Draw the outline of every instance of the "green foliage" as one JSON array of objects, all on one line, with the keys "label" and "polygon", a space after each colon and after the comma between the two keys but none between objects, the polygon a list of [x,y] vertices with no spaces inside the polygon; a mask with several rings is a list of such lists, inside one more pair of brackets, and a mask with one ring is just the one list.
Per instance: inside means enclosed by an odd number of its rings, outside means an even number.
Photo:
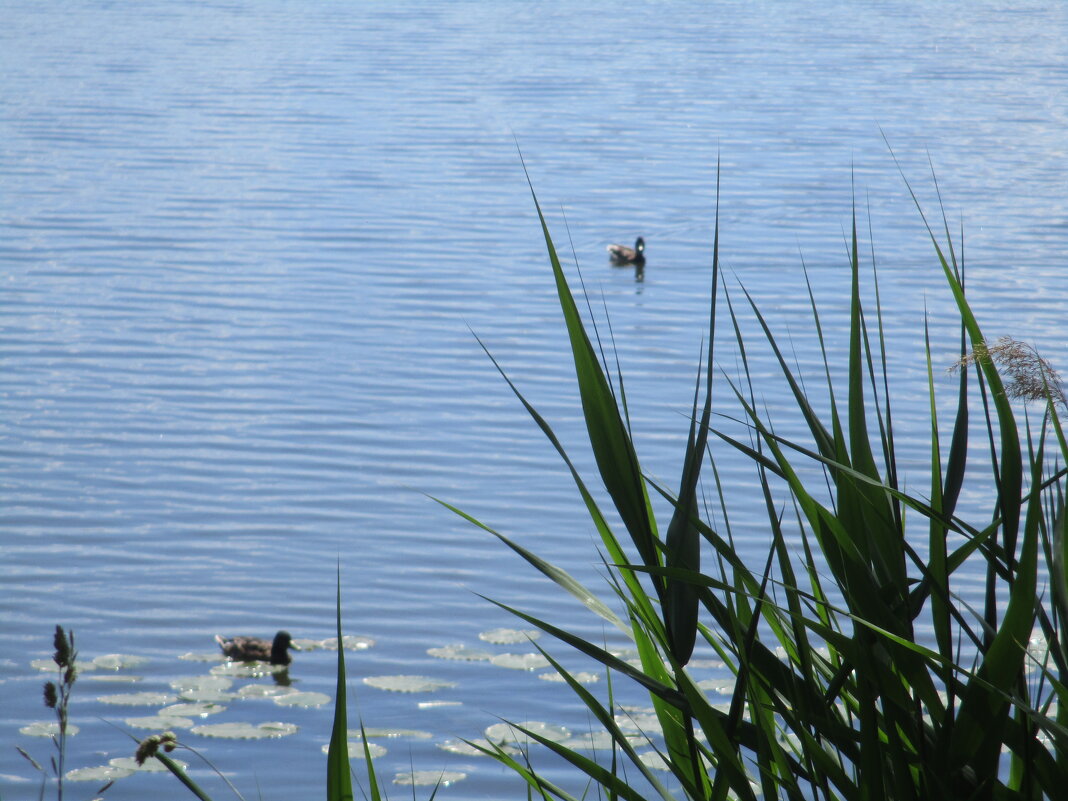
[{"label": "green foliage", "polygon": [[[738,380],[723,379],[751,434],[748,443],[711,428],[712,362],[720,281],[717,215],[707,359],[696,386],[679,490],[674,494],[644,476],[630,434],[622,380],[603,366],[580,315],[535,198],[574,360],[585,421],[600,477],[630,541],[619,539],[551,428],[509,380],[509,385],[563,458],[603,543],[614,602],[599,601],[572,577],[464,513],[597,613],[628,631],[641,658],[639,669],[590,642],[527,612],[510,611],[648,691],[663,730],[662,755],[682,797],[697,799],[814,798],[837,799],[1031,799],[1059,797],[1068,776],[1068,715],[1065,683],[1068,648],[1060,636],[1068,611],[1065,477],[1068,449],[1057,407],[1064,397],[1050,382],[1051,370],[1030,376],[1030,388],[1045,399],[1045,413],[1037,431],[1017,419],[993,352],[969,306],[949,232],[943,245],[928,226],[934,250],[960,316],[962,368],[947,457],[943,456],[929,340],[926,352],[930,401],[930,496],[921,497],[900,487],[877,280],[874,318],[866,307],[855,217],[851,228],[849,345],[845,395],[837,393],[825,348],[826,397],[812,395],[785,360],[769,325],[748,293],[743,293],[787,384],[812,443],[781,438],[758,407],[739,318],[728,294],[725,299],[742,366]],[[745,564],[734,553],[729,526],[707,523],[697,504],[702,461],[711,457],[710,436],[750,458],[755,472],[754,497],[740,501],[766,508],[768,555],[762,571]],[[554,661],[554,666],[616,745],[609,766],[531,732],[530,737],[563,758],[610,799],[674,795],[641,761],[604,704]],[[992,462],[972,470],[995,487],[989,522],[975,524],[956,515],[967,472],[967,442],[973,398],[980,402]],[[730,666],[736,682],[728,712],[713,706],[685,669],[698,637]],[[503,749],[486,750],[525,779],[532,794],[570,799],[570,794]],[[986,608],[975,611],[957,595],[961,572],[986,575]],[[648,489],[670,500],[674,511],[662,540]],[[627,780],[623,764],[645,777],[646,790]],[[935,630],[931,648],[917,640],[919,625]],[[1027,649],[1036,626],[1045,640],[1038,653]],[[814,327],[823,349],[823,328],[813,299]],[[926,538],[930,556],[921,558],[913,543]],[[719,492],[723,522],[730,520],[723,492]],[[1045,570],[1053,592],[1040,585]]]}]

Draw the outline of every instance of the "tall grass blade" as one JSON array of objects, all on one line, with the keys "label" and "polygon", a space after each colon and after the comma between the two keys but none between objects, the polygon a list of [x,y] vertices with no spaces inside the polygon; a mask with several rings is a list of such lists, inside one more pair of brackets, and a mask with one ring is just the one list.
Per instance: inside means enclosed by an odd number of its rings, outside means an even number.
[{"label": "tall grass blade", "polygon": [[336,619],[338,643],[337,678],[333,724],[327,757],[327,801],[352,801],[353,796],[350,763],[348,754],[346,680],[341,613],[341,599],[340,568],[339,564],[337,582]]}]

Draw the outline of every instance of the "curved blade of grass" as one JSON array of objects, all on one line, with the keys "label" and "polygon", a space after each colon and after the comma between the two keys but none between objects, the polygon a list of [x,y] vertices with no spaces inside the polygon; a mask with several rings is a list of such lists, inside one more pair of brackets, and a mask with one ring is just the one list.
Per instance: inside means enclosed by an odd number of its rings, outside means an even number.
[{"label": "curved blade of grass", "polygon": [[[700,534],[691,521],[698,517],[696,500],[702,460],[707,442],[711,409],[712,382],[719,269],[719,170],[717,164],[717,201],[712,260],[712,286],[709,316],[708,346],[705,374],[705,391],[704,404],[699,425],[696,413],[701,377],[699,368],[678,499],[666,536],[666,562],[669,566],[696,571],[700,569]],[[664,617],[673,657],[682,666],[689,661],[695,645],[697,629],[698,599],[692,585],[668,582],[665,596]]]},{"label": "curved blade of grass", "polygon": [[162,753],[156,753],[155,757],[185,786],[198,798],[202,801],[212,801],[205,791],[191,779],[185,771],[181,764]]},{"label": "curved blade of grass", "polygon": [[[347,738],[347,715],[346,682],[342,628],[341,610],[340,566],[339,564],[337,582],[336,616],[337,634],[339,646],[337,650],[337,681],[333,723],[327,758],[327,801],[352,801],[353,796]],[[372,786],[372,796],[374,801],[378,800],[369,751],[364,737],[364,744]]]},{"label": "curved blade of grass", "polygon": [[[587,431],[602,480],[644,564],[660,564],[660,557],[656,547],[655,527],[636,453],[607,378],[586,332],[560,263],[545,219],[528,175],[527,179],[540,223],[556,283],[558,297],[569,336]],[[662,595],[662,589],[658,584],[657,593]]]},{"label": "curved blade of grass", "polygon": [[[511,380],[482,341],[475,335],[476,339],[509,387],[553,446],[567,467],[584,502],[591,518],[611,559],[618,564],[629,562],[628,558],[597,504],[561,443],[547,422],[527,400]],[[632,599],[642,607],[644,614],[651,619],[656,617],[652,605],[646,593],[632,571],[623,570],[622,576]]]},{"label": "curved blade of grass", "polygon": [[433,496],[427,496],[443,506],[471,523],[496,537],[518,554],[534,567],[580,601],[593,612],[614,625],[629,637],[634,638],[631,629],[606,605],[589,590],[564,570],[541,558],[485,524],[454,506]]}]

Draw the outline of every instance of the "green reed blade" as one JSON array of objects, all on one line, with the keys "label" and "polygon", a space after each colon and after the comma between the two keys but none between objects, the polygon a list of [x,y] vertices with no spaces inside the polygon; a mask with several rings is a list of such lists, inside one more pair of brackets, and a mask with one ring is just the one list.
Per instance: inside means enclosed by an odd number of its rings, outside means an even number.
[{"label": "green reed blade", "polygon": [[[348,755],[346,681],[341,613],[340,565],[338,565],[336,609],[336,621],[338,642],[337,655],[337,679],[333,722],[327,757],[327,801],[353,801],[350,764]],[[366,737],[364,742],[372,788],[373,800],[377,801],[377,789],[374,782],[373,767],[370,763],[370,755],[366,748]]]}]

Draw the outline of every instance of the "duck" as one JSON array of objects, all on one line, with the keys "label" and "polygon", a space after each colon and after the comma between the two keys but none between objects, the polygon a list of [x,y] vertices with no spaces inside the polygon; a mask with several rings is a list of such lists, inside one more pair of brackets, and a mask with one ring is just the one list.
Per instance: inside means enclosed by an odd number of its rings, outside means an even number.
[{"label": "duck", "polygon": [[607,250],[613,263],[617,265],[643,265],[645,261],[644,252],[645,246],[644,239],[639,236],[636,240],[635,244],[633,248],[624,245],[616,244],[607,245]]},{"label": "duck", "polygon": [[292,661],[288,652],[290,648],[295,648],[290,634],[285,630],[277,632],[272,642],[261,638],[242,636],[238,636],[227,638],[215,635],[215,639],[226,657],[235,661],[261,661],[268,662],[273,665],[288,665]]}]

